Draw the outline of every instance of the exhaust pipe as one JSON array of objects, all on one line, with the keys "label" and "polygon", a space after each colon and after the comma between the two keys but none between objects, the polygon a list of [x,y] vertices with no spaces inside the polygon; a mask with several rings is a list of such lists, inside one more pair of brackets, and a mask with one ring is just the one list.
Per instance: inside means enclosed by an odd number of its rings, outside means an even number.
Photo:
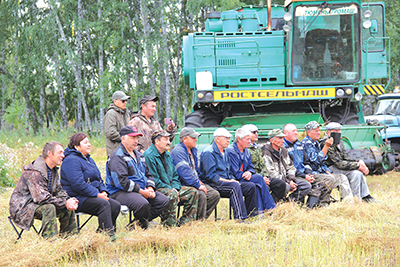
[{"label": "exhaust pipe", "polygon": [[268,0],[266,1],[267,5],[267,12],[268,18],[267,27],[267,31],[272,31],[272,27],[271,14],[272,0]]}]

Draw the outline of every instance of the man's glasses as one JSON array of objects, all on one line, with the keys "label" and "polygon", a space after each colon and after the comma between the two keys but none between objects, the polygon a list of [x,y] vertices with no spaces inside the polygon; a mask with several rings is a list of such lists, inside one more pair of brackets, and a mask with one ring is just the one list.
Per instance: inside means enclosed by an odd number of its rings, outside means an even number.
[{"label": "man's glasses", "polygon": [[254,134],[258,133],[258,131],[252,131],[253,135]]},{"label": "man's glasses", "polygon": [[124,103],[128,102],[128,100],[121,100],[122,103]]}]

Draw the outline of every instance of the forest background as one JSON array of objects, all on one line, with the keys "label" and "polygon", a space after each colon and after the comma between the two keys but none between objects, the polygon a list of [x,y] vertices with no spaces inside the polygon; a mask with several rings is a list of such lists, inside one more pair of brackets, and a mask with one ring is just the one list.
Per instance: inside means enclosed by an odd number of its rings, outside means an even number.
[{"label": "forest background", "polygon": [[[182,126],[186,114],[190,113],[192,106],[192,94],[181,78],[182,67],[180,60],[182,37],[190,32],[203,31],[207,12],[228,10],[243,5],[258,5],[261,0],[156,0],[152,1],[138,0],[87,0],[42,0],[34,1],[12,0],[0,0],[0,81],[1,93],[0,128],[7,131],[20,129],[31,135],[47,129],[59,130],[68,127],[93,133],[103,132],[103,119],[114,91],[122,90],[133,97],[127,107],[133,111],[138,110],[138,100],[146,94],[158,95],[160,99],[156,118],[171,117]],[[395,0],[387,0],[386,5],[386,33],[391,39],[391,87],[400,83],[399,67],[397,63],[400,58],[400,19],[397,15],[400,11],[400,3]],[[272,0],[273,4],[283,4],[284,0]],[[386,85],[388,81],[379,81]]]}]

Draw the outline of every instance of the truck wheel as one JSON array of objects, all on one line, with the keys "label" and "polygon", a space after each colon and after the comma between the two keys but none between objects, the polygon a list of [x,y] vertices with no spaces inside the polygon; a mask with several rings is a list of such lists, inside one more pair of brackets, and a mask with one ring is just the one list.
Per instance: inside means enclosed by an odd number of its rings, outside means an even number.
[{"label": "truck wheel", "polygon": [[395,166],[395,157],[390,153],[388,153],[387,156],[382,158],[382,165],[383,169],[387,172],[393,170]]}]

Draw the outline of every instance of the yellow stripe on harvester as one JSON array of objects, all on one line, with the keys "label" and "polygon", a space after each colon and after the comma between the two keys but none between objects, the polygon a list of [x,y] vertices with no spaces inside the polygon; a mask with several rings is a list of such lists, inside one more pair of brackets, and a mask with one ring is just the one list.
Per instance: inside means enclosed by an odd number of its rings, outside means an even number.
[{"label": "yellow stripe on harvester", "polygon": [[385,87],[382,85],[368,85],[364,86],[364,91],[366,95],[380,95],[385,93]]}]

